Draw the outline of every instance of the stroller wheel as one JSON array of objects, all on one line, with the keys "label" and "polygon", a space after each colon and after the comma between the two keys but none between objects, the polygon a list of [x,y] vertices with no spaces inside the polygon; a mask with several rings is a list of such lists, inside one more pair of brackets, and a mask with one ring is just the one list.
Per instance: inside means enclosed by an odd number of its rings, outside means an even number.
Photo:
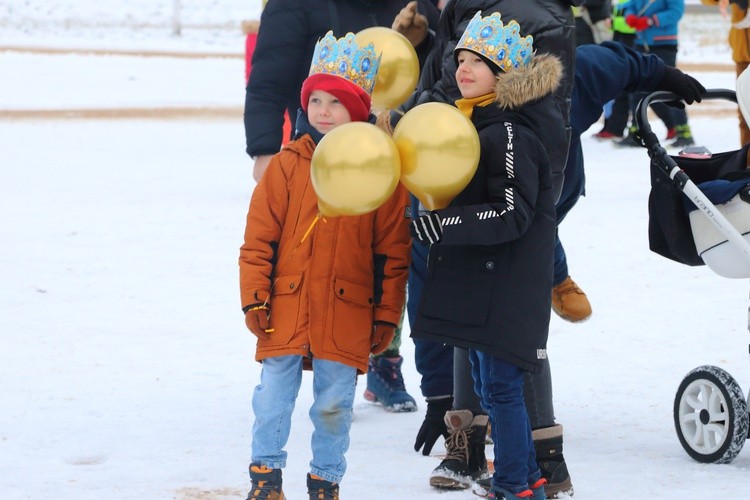
[{"label": "stroller wheel", "polygon": [[748,434],[748,416],[745,398],[737,382],[729,373],[718,367],[706,365],[697,368],[688,373],[677,390],[674,405],[674,422],[679,441],[689,456],[701,463],[729,463],[740,453]]}]

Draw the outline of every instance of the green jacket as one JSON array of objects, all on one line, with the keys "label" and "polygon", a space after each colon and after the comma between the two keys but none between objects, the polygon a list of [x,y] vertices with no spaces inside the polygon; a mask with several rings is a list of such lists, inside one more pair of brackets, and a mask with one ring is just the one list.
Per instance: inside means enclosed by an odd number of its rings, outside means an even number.
[{"label": "green jacket", "polygon": [[635,28],[628,25],[625,20],[625,16],[622,15],[622,10],[621,5],[628,2],[628,0],[618,0],[617,4],[613,5],[612,24],[613,31],[619,33],[632,34],[636,32]]}]

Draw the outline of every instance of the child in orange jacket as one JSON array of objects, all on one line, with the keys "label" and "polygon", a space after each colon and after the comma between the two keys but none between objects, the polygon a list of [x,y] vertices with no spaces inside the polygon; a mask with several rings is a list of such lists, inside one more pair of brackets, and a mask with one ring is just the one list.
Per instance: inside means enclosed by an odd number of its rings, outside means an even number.
[{"label": "child in orange jacket", "polygon": [[365,215],[333,217],[312,224],[318,216],[318,201],[309,176],[312,156],[317,143],[333,128],[352,121],[374,121],[370,114],[370,98],[379,63],[372,44],[359,48],[351,32],[338,41],[330,32],[316,44],[310,75],[304,82],[301,93],[302,110],[298,114],[295,138],[274,156],[252,195],[239,262],[242,305],[248,329],[259,338],[255,358],[263,363],[261,379],[253,394],[254,422],[250,470],[252,489],[248,499],[283,499],[281,470],[286,464],[285,445],[289,437],[292,413],[301,383],[303,365],[313,368],[314,402],[309,413],[315,429],[312,436],[312,458],[307,481],[310,498],[338,498],[339,484],[344,476],[357,374],[367,372],[369,354],[383,352],[392,340],[405,300],[405,290],[410,254],[410,240],[407,215],[408,195],[401,185],[379,209]]}]

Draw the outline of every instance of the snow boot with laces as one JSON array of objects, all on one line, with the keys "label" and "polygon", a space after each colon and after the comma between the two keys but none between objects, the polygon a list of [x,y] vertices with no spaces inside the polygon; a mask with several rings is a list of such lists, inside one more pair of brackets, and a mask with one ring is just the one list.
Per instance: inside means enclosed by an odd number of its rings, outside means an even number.
[{"label": "snow boot with laces", "polygon": [[309,500],[339,500],[339,486],[337,483],[333,483],[317,476],[308,473],[307,478],[307,484]]},{"label": "snow boot with laces", "polygon": [[469,410],[455,410],[446,412],[444,419],[449,433],[449,437],[445,440],[446,452],[446,457],[433,471],[430,478],[430,486],[442,489],[468,489],[473,482],[488,475],[487,463],[485,453],[485,440],[489,420],[487,415],[475,415]]},{"label": "snow boot with laces", "polygon": [[252,483],[251,489],[246,500],[285,500],[286,498],[282,490],[282,476],[281,469],[272,469],[257,463],[251,463],[249,467],[249,472]]},{"label": "snow boot with laces", "polygon": [[563,282],[553,287],[552,292],[552,309],[557,315],[566,320],[575,323],[588,320],[592,313],[592,307],[585,293],[568,275]]}]

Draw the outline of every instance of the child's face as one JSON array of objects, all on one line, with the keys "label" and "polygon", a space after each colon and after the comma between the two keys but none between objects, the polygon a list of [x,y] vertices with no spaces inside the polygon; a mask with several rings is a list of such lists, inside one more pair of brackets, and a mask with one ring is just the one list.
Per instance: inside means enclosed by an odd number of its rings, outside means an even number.
[{"label": "child's face", "polygon": [[457,59],[458,67],[456,73],[456,79],[460,92],[464,98],[473,98],[492,93],[494,93],[496,81],[495,75],[487,64],[476,54],[470,51],[464,50],[460,50]]},{"label": "child's face", "polygon": [[309,97],[307,111],[309,123],[320,133],[325,134],[334,128],[342,124],[351,122],[351,117],[346,107],[333,95],[321,90],[313,90]]}]

